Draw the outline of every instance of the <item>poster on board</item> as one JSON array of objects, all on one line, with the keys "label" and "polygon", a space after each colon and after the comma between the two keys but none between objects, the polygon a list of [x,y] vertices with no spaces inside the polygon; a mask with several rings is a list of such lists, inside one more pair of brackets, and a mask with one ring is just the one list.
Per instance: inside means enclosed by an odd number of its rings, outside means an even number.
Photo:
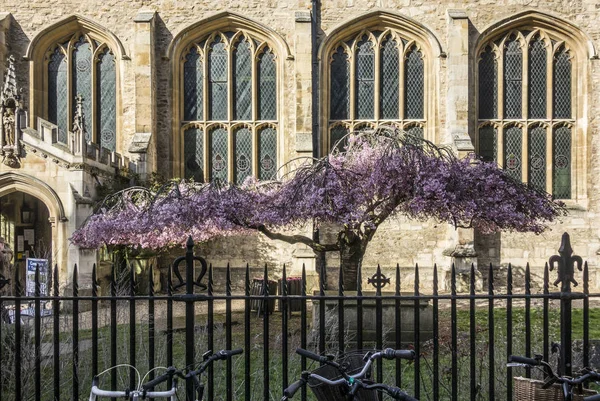
[{"label": "poster on board", "polygon": [[[49,296],[49,275],[50,273],[48,260],[44,259],[26,258],[26,290],[25,295],[28,297],[35,297],[35,283],[36,269],[39,268],[39,279],[40,287],[39,292],[41,297]],[[52,315],[52,310],[48,307],[51,307],[51,301],[41,301],[41,316]],[[29,308],[25,309],[22,309],[21,314],[26,315],[35,316],[35,311],[34,306],[30,303]]]}]

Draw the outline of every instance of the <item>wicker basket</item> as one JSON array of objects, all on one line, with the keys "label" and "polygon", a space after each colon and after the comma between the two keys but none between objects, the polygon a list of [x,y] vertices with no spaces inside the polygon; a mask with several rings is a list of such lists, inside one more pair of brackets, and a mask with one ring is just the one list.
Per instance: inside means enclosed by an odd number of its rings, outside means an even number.
[{"label": "wicker basket", "polygon": [[[542,389],[543,383],[542,381],[519,377],[514,377],[514,383],[513,396],[515,401],[564,401],[561,385],[555,384],[547,389]],[[573,401],[583,401],[583,398],[588,396],[598,394],[594,391],[583,388],[583,394],[580,394],[576,387],[574,391]]]},{"label": "wicker basket", "polygon": [[[315,379],[309,379],[308,384],[318,401],[341,401],[345,400],[346,388],[345,384],[334,386],[330,386],[326,384],[322,383]],[[363,354],[357,353],[349,353],[338,361],[340,363],[345,363],[349,366],[347,373],[351,375],[360,372],[366,363],[363,360]],[[336,369],[328,365],[323,365],[312,372],[331,380],[339,379],[341,376]],[[356,394],[355,401],[378,401],[377,391],[360,389]],[[370,371],[369,369],[364,379],[370,378]]]}]

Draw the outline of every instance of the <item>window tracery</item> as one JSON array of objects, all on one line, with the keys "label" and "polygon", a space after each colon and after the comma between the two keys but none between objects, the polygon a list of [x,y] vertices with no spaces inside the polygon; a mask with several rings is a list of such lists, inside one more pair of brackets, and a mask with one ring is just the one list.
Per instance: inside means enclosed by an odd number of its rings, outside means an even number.
[{"label": "window tracery", "polygon": [[184,176],[201,182],[216,180],[241,184],[250,176],[266,179],[276,179],[277,158],[277,57],[270,44],[241,29],[226,31],[218,31],[195,41],[184,50],[181,61],[183,74],[181,99],[183,114],[181,125],[183,139],[182,148]]},{"label": "window tracery", "polygon": [[484,44],[478,54],[478,150],[481,157],[488,161],[496,161],[516,179],[524,181],[539,189],[552,193],[555,198],[568,199],[572,197],[571,179],[572,169],[572,135],[576,124],[575,111],[572,106],[574,53],[565,42],[548,30],[540,29],[515,29],[493,39]]}]

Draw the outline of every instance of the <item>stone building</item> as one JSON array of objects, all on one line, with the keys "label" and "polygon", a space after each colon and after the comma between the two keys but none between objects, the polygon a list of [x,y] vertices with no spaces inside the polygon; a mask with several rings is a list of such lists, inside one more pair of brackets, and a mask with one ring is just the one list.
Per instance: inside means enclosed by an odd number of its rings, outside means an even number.
[{"label": "stone building", "polygon": [[[596,0],[556,1],[542,0],[458,1],[402,0],[285,0],[212,2],[183,0],[71,1],[5,0],[0,7],[0,57],[1,99],[0,232],[14,252],[17,263],[29,255],[50,258],[67,275],[76,263],[85,275],[99,256],[69,244],[68,238],[91,212],[98,186],[131,171],[143,177],[155,171],[167,176],[209,180],[216,177],[239,183],[250,174],[262,179],[274,179],[278,167],[296,157],[322,155],[345,133],[391,123],[461,154],[476,151],[484,158],[496,161],[515,176],[566,201],[570,214],[542,235],[507,233],[488,236],[431,222],[392,220],[382,228],[368,250],[364,265],[368,271],[379,263],[386,269],[420,264],[423,285],[430,285],[433,263],[446,270],[454,260],[459,266],[510,263],[522,268],[529,261],[537,275],[550,255],[555,254],[563,231],[570,232],[575,251],[590,263],[594,280],[600,249],[598,163],[600,96],[600,63],[596,49],[600,46],[600,10]],[[285,263],[296,274],[302,264],[314,267],[314,255],[308,249],[269,241],[260,235],[216,240],[200,248],[215,266],[269,263],[278,269]],[[333,254],[326,263],[336,273],[338,262]]]}]

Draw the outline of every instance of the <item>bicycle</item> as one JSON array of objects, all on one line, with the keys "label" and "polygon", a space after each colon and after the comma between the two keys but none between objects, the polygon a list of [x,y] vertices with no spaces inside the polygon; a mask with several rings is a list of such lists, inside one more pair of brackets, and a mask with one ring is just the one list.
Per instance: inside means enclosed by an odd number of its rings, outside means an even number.
[{"label": "bicycle", "polygon": [[[168,367],[163,374],[147,382],[142,384],[142,382],[150,372],[141,378],[138,370],[131,365],[123,364],[112,367],[95,376],[92,381],[92,386],[89,401],[96,401],[97,397],[123,398],[132,401],[144,400],[154,398],[168,398],[172,401],[176,401],[177,395],[177,378],[186,380],[192,379],[196,396],[196,401],[200,401],[203,399],[204,387],[199,378],[212,363],[217,360],[223,360],[242,353],[242,349],[234,350],[221,350],[214,354],[210,350],[203,355],[203,360],[197,369],[188,369],[186,373],[173,367]],[[99,376],[118,367],[127,367],[132,368],[136,371],[138,378],[138,384],[135,390],[114,391],[108,390],[103,390],[98,387],[99,381]],[[162,391],[153,391],[154,387],[170,379],[172,380],[172,385],[170,390]]]},{"label": "bicycle", "polygon": [[[564,401],[574,401],[574,390],[576,386],[581,394],[583,384],[592,381],[600,381],[600,373],[588,368],[581,369],[578,377],[560,376],[554,372],[549,364],[543,360],[541,355],[537,355],[533,358],[511,355],[506,367],[524,367],[529,369],[534,368],[538,369],[544,372],[547,377],[541,388],[545,390],[549,388],[556,383],[560,384],[563,393]],[[600,401],[600,394],[584,397],[584,401]]]},{"label": "bicycle", "polygon": [[292,398],[297,391],[310,381],[324,384],[335,390],[331,392],[326,396],[320,396],[313,385],[312,390],[320,401],[324,398],[328,401],[367,401],[369,394],[373,394],[377,391],[385,393],[397,400],[410,401],[418,401],[398,388],[381,383],[375,383],[367,378],[373,361],[383,358],[390,360],[399,358],[409,360],[415,360],[415,352],[411,350],[396,350],[389,348],[382,351],[368,351],[362,358],[364,365],[357,374],[351,374],[349,365],[335,362],[333,355],[320,356],[299,347],[295,352],[307,358],[331,367],[342,376],[336,379],[324,377],[323,366],[312,372],[305,371],[301,373],[301,378],[285,389],[281,401],[286,401]]}]

